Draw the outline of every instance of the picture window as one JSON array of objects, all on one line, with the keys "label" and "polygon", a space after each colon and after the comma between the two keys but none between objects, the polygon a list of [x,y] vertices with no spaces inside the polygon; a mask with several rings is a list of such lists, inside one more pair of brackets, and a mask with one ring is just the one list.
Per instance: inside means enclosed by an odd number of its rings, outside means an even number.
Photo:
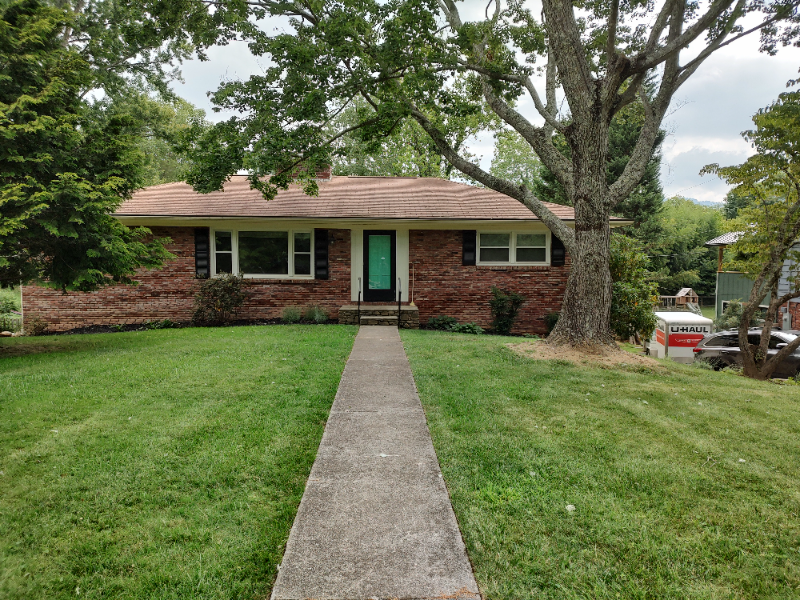
[{"label": "picture window", "polygon": [[239,273],[246,277],[306,277],[312,275],[312,259],[313,237],[310,231],[290,231],[215,231],[214,239],[215,274],[230,273]]}]

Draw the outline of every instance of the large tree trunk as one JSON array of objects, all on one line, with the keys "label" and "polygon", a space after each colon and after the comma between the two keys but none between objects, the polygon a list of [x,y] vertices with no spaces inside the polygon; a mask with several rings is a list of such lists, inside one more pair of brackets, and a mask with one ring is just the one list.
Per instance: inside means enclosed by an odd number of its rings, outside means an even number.
[{"label": "large tree trunk", "polygon": [[610,253],[610,228],[608,222],[608,213],[597,207],[576,207],[575,247],[571,257],[571,269],[559,318],[555,328],[548,339],[548,343],[591,346],[616,346],[610,330],[610,318],[612,283],[609,269]]},{"label": "large tree trunk", "polygon": [[598,110],[596,120],[580,127],[574,125],[565,133],[572,151],[575,187],[572,198],[575,211],[575,238],[571,254],[571,270],[559,319],[555,328],[548,339],[550,343],[584,346],[607,346],[616,347],[610,328],[612,282],[609,269],[610,259],[610,233],[608,199],[609,190],[606,179],[606,167],[610,118]]}]

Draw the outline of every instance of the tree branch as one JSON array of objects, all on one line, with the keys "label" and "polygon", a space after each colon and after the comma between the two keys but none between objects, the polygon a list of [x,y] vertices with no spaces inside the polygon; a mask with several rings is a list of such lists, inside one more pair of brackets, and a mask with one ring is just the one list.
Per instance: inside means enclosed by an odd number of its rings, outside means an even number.
[{"label": "tree branch", "polygon": [[531,146],[545,165],[549,168],[570,195],[574,187],[571,162],[560,152],[556,149],[552,142],[552,136],[546,134],[544,129],[535,127],[522,115],[493,93],[488,83],[484,82],[483,87],[484,96],[491,109],[522,136]]},{"label": "tree branch", "polygon": [[616,40],[619,12],[619,0],[611,0],[611,9],[608,22],[608,28],[606,50],[606,57],[607,65],[611,65],[614,61],[614,56],[616,52]]},{"label": "tree branch", "polygon": [[569,252],[574,252],[574,232],[541,201],[524,186],[518,186],[506,180],[494,176],[460,156],[450,145],[440,130],[417,108],[412,106],[410,111],[411,115],[431,138],[442,155],[458,170],[489,188],[504,194],[521,202],[535,215],[562,241]]},{"label": "tree branch", "polygon": [[574,8],[571,0],[543,0],[543,11],[546,17],[547,31],[553,55],[558,66],[558,72],[572,114],[576,120],[592,120],[591,110],[594,96],[594,81],[574,13]]},{"label": "tree branch", "polygon": [[[704,15],[679,35],[672,37],[664,46],[658,47],[649,52],[640,54],[632,60],[632,72],[646,71],[657,66],[673,55],[678,53],[701,35],[733,4],[734,0],[715,0]],[[686,0],[673,0],[673,3],[681,3],[681,13],[685,13]],[[675,26],[674,16],[670,16],[672,30]]]},{"label": "tree branch", "polygon": [[[680,73],[676,82],[675,89],[681,86],[699,67],[709,56],[727,44],[723,43],[735,26],[736,20],[734,15],[745,10],[747,0],[739,0],[736,6],[733,10],[733,14],[726,25],[725,29],[696,57],[680,69]],[[748,31],[749,33],[767,25],[766,22],[761,25]],[[741,37],[741,35],[734,38],[728,42],[729,43]]]}]

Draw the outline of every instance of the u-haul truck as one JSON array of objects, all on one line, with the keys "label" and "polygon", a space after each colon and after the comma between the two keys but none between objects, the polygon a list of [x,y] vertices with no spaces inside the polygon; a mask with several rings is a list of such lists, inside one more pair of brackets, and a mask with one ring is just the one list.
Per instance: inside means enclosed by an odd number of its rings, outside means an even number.
[{"label": "u-haul truck", "polygon": [[713,320],[688,312],[680,311],[678,312],[656,312],[657,325],[652,337],[648,346],[649,353],[657,358],[663,358],[668,357],[678,362],[687,363],[692,363],[694,359],[693,349],[704,337],[713,331]]}]

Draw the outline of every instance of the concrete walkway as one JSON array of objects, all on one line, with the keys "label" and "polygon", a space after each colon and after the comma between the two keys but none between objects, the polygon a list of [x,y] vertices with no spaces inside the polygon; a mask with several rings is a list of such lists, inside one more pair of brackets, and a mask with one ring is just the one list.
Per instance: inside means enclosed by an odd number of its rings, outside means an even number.
[{"label": "concrete walkway", "polygon": [[337,600],[459,598],[478,598],[478,591],[437,460],[410,369],[397,329],[388,327],[361,327],[342,377],[313,468],[304,493],[272,595],[272,600]]}]

